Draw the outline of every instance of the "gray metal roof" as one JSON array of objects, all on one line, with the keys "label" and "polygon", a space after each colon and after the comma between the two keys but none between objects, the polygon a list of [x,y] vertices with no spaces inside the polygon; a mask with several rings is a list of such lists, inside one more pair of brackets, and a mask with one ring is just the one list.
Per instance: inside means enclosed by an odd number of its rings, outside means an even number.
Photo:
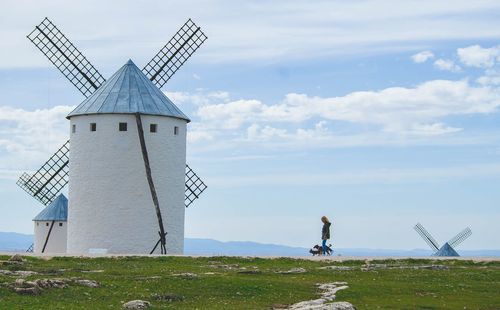
[{"label": "gray metal roof", "polygon": [[433,255],[438,256],[447,256],[445,257],[452,256],[459,256],[459,254],[448,244],[450,243],[446,243]]},{"label": "gray metal roof", "polygon": [[61,194],[45,208],[32,220],[34,221],[67,221],[68,211],[68,199],[62,194]]},{"label": "gray metal roof", "polygon": [[72,111],[66,118],[78,115],[97,114],[131,114],[138,113],[150,115],[170,116],[183,119],[189,122],[190,120],[159,88],[155,86],[133,62],[130,60],[122,67],[93,93]]}]

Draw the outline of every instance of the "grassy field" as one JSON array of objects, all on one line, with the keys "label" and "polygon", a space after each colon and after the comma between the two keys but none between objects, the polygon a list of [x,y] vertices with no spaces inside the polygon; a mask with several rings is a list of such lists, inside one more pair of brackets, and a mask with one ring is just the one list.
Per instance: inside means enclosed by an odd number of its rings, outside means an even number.
[{"label": "grassy field", "polygon": [[[301,260],[285,258],[275,259],[224,257],[143,257],[87,258],[56,257],[51,259],[27,257],[25,262],[18,264],[6,262],[9,257],[0,255],[0,270],[29,270],[39,273],[25,278],[28,280],[51,278],[79,278],[99,281],[101,287],[91,288],[71,283],[69,287],[44,289],[40,295],[19,295],[8,286],[20,276],[0,274],[0,309],[121,309],[122,303],[136,299],[148,300],[152,305],[152,309],[268,309],[277,304],[290,304],[318,297],[317,284],[345,280],[350,288],[337,293],[337,301],[349,301],[359,309],[500,309],[500,262],[475,262],[459,260],[436,261],[428,260],[389,260],[371,261],[368,270],[364,261],[350,261],[340,262]],[[292,268],[304,268],[307,272],[296,274],[278,274]],[[331,265],[352,267],[347,270],[326,270],[318,268]],[[436,269],[425,269],[421,266],[434,264],[444,266]],[[183,273],[192,273],[198,276],[180,275]]]}]

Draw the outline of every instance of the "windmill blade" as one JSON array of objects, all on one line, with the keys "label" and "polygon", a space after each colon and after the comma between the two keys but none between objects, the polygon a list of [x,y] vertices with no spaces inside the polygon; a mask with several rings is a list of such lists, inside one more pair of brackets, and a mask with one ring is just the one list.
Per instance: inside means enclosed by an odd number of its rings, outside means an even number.
[{"label": "windmill blade", "polygon": [[143,69],[143,71],[148,78],[160,89],[185,62],[203,43],[207,38],[200,28],[190,19],[189,19],[168,42],[151,60]]},{"label": "windmill blade", "polygon": [[45,18],[27,37],[60,71],[85,97],[90,96],[105,80],[104,78],[90,62],[86,58],[64,35],[48,18]]},{"label": "windmill blade", "polygon": [[456,247],[469,237],[472,233],[472,232],[469,227],[468,227],[459,233],[448,242],[449,245],[453,247]]},{"label": "windmill blade", "polygon": [[195,200],[199,198],[199,197],[207,187],[206,185],[192,169],[186,164],[186,171],[185,178],[186,176],[185,187],[185,208],[189,207]]},{"label": "windmill blade", "polygon": [[429,232],[419,223],[417,223],[414,228],[424,240],[434,251],[438,251],[439,250],[439,246],[435,239],[431,236]]},{"label": "windmill blade", "polygon": [[19,186],[28,193],[43,204],[48,205],[55,199],[57,195],[68,182],[69,162],[69,140],[51,156],[47,162],[32,175],[25,173],[23,173],[16,183]]}]

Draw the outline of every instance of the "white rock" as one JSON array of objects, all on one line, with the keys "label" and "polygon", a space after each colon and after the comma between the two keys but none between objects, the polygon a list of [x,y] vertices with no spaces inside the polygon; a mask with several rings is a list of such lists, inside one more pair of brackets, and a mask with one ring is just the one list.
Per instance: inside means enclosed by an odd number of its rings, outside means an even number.
[{"label": "white rock", "polygon": [[305,273],[307,270],[303,268],[292,268],[292,269],[285,271],[280,271],[276,273],[285,274],[296,274]]},{"label": "white rock", "polygon": [[75,280],[74,282],[83,286],[89,287],[92,288],[96,288],[100,286],[98,282],[93,280],[79,279],[80,280]]},{"label": "white rock", "polygon": [[126,309],[138,310],[145,309],[149,308],[151,304],[147,301],[139,300],[133,300],[123,304],[123,308]]},{"label": "white rock", "polygon": [[349,288],[348,287],[346,282],[335,282],[331,283],[318,284],[318,288],[323,291],[321,294],[321,298],[317,299],[300,302],[292,305],[287,309],[294,310],[355,310],[355,307],[351,304],[347,302],[335,302],[331,303],[336,297],[335,295],[338,291]]}]

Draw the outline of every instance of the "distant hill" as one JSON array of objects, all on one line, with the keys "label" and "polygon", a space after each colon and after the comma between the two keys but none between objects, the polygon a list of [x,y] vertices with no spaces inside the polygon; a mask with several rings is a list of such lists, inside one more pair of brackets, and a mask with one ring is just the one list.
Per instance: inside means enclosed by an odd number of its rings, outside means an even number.
[{"label": "distant hill", "polygon": [[7,251],[25,251],[33,242],[33,235],[16,233],[12,232],[0,232],[0,250]]},{"label": "distant hill", "polygon": [[[234,241],[224,242],[211,239],[185,238],[185,255],[219,255],[242,256],[309,256],[309,249],[300,247],[293,247],[282,245],[272,244],[268,244],[246,241]],[[375,249],[353,248],[334,248],[334,255],[351,256],[377,256],[400,257],[426,257],[432,255],[431,251],[423,249],[405,250]],[[33,242],[33,235],[8,232],[0,232],[0,251],[25,251]],[[459,254],[465,257],[500,257],[500,250],[459,250]]]},{"label": "distant hill", "polygon": [[235,241],[223,242],[211,239],[207,239],[185,238],[185,254],[190,255],[245,255],[249,256],[253,255],[266,256],[296,256],[309,255],[309,249],[298,247],[294,247],[272,244],[264,244],[255,242],[243,241]]}]

